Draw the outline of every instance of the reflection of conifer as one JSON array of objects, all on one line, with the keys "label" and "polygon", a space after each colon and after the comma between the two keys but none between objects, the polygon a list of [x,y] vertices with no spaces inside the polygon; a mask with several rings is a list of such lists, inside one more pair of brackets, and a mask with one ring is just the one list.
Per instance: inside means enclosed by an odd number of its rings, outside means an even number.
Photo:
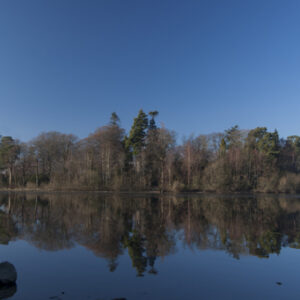
[{"label": "reflection of conifer", "polygon": [[154,265],[156,260],[156,256],[152,256],[148,257],[149,266],[151,267],[149,271],[147,272],[150,274],[156,275],[158,273],[156,269],[155,270]]},{"label": "reflection of conifer", "polygon": [[136,231],[134,231],[132,235],[125,238],[125,247],[127,247],[130,258],[131,258],[133,267],[136,268],[137,272],[137,276],[143,276],[147,266],[147,260],[145,256],[142,255],[145,251],[145,250],[143,246],[144,240],[142,236]]}]

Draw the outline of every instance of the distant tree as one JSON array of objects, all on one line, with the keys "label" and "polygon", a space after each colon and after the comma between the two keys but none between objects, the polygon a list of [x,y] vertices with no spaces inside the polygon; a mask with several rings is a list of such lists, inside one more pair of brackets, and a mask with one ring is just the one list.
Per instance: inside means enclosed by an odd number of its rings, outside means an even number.
[{"label": "distant tree", "polygon": [[225,131],[225,137],[224,139],[226,143],[228,149],[229,148],[236,147],[240,147],[241,145],[241,141],[242,135],[240,130],[239,129],[238,125],[236,125]]},{"label": "distant tree", "polygon": [[152,130],[157,128],[155,121],[155,117],[159,114],[159,112],[155,110],[156,111],[150,111],[149,114],[151,117],[151,118],[149,122],[149,130]]},{"label": "distant tree", "polygon": [[111,125],[119,125],[120,121],[120,120],[118,116],[114,111],[111,115],[110,122]]},{"label": "distant tree", "polygon": [[155,121],[155,117],[158,115],[158,111],[150,111],[149,114],[151,117],[149,124],[149,128],[147,134],[145,144],[145,173],[147,184],[151,186],[156,187],[159,185],[159,160],[157,150],[158,144],[159,130],[156,125]]},{"label": "distant tree", "polygon": [[124,160],[125,156],[123,140],[124,140],[124,130],[119,125],[119,119],[116,114],[112,113],[111,120],[108,125],[101,127],[88,137],[85,142],[86,147],[85,150],[90,154],[85,158],[88,160],[87,165],[89,170],[88,173],[90,174],[94,173],[97,183],[95,183],[98,188],[110,188],[113,186],[120,186],[122,180],[121,176],[124,165]]},{"label": "distant tree", "polygon": [[8,172],[8,182],[10,188],[12,185],[12,178],[14,166],[20,152],[20,147],[17,141],[12,138],[13,137],[7,136],[5,136],[1,138],[0,149],[0,162],[2,169],[6,169]]},{"label": "distant tree", "polygon": [[224,138],[222,138],[219,149],[219,154],[223,156],[226,152],[226,150],[227,146]]},{"label": "distant tree", "polygon": [[39,173],[39,177],[41,177],[41,181],[48,182],[53,181],[54,179],[58,182],[63,182],[66,176],[67,168],[67,163],[72,155],[77,137],[71,134],[63,134],[58,132],[52,131],[54,132],[48,132],[42,133],[36,138],[32,142],[33,150],[36,156],[38,165]]},{"label": "distant tree", "polygon": [[300,136],[294,135],[292,136],[288,136],[285,142],[282,153],[282,160],[281,165],[283,166],[290,171],[295,172],[300,172]]},{"label": "distant tree", "polygon": [[141,151],[145,144],[146,132],[148,128],[148,120],[147,116],[142,109],[141,109],[138,114],[138,115],[135,119],[130,131],[129,136],[127,140],[127,148],[129,145],[132,149],[134,155],[138,155]]},{"label": "distant tree", "polygon": [[280,151],[279,142],[279,138],[277,130],[273,132],[268,132],[266,127],[257,127],[249,132],[247,139],[247,146],[251,149],[258,151],[264,154],[270,160],[272,160],[278,157]]}]

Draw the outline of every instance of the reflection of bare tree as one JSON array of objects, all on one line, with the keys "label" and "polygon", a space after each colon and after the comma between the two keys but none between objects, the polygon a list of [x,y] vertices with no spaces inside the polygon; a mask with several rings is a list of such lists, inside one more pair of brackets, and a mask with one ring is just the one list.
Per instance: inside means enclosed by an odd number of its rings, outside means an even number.
[{"label": "reflection of bare tree", "polygon": [[7,244],[12,240],[18,235],[18,231],[13,221],[10,216],[11,215],[6,214],[2,211],[0,211],[0,244]]},{"label": "reflection of bare tree", "polygon": [[7,243],[13,238],[18,237],[26,240],[39,248],[50,250],[68,249],[78,243],[91,250],[96,255],[107,259],[110,271],[114,271],[118,264],[118,257],[126,248],[138,275],[143,275],[146,271],[153,275],[159,271],[155,266],[156,258],[166,256],[174,252],[178,234],[186,246],[201,249],[218,249],[226,251],[236,258],[243,254],[255,255],[261,257],[267,257],[272,253],[279,253],[282,246],[289,246],[300,249],[300,201],[295,198],[287,199],[283,197],[266,196],[252,197],[241,196],[229,197],[208,195],[176,197],[172,196],[155,197],[106,195],[93,193],[79,193],[53,194],[0,194],[0,243]]}]

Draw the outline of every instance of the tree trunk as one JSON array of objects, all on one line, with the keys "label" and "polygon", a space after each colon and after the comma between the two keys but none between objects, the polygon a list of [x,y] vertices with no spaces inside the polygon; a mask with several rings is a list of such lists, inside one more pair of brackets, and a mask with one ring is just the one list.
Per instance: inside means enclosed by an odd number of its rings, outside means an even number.
[{"label": "tree trunk", "polygon": [[36,175],[35,173],[36,177],[35,175],[36,179],[35,177],[36,184],[36,188],[38,188],[39,184],[38,175],[38,159],[36,162]]},{"label": "tree trunk", "polygon": [[12,167],[9,167],[8,171],[9,173],[9,188],[11,188],[12,180]]}]

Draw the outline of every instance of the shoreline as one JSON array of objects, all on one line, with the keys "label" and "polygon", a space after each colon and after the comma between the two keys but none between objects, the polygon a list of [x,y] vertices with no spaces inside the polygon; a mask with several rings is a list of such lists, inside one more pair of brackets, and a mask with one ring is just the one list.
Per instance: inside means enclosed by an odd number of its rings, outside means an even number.
[{"label": "shoreline", "polygon": [[108,194],[112,194],[145,195],[157,195],[155,196],[172,195],[176,196],[185,195],[207,195],[230,196],[234,195],[245,196],[270,195],[277,195],[277,196],[281,195],[298,196],[300,197],[300,193],[289,193],[267,192],[243,191],[235,192],[223,191],[225,192],[215,191],[181,191],[177,192],[167,191],[162,192],[153,190],[153,191],[149,190],[141,191],[142,190],[137,191],[133,190],[102,190],[68,189],[23,189],[19,188],[15,189],[11,189],[5,188],[7,189],[0,188],[0,193],[30,193],[39,194],[54,193],[58,194],[73,193],[87,193]]}]

